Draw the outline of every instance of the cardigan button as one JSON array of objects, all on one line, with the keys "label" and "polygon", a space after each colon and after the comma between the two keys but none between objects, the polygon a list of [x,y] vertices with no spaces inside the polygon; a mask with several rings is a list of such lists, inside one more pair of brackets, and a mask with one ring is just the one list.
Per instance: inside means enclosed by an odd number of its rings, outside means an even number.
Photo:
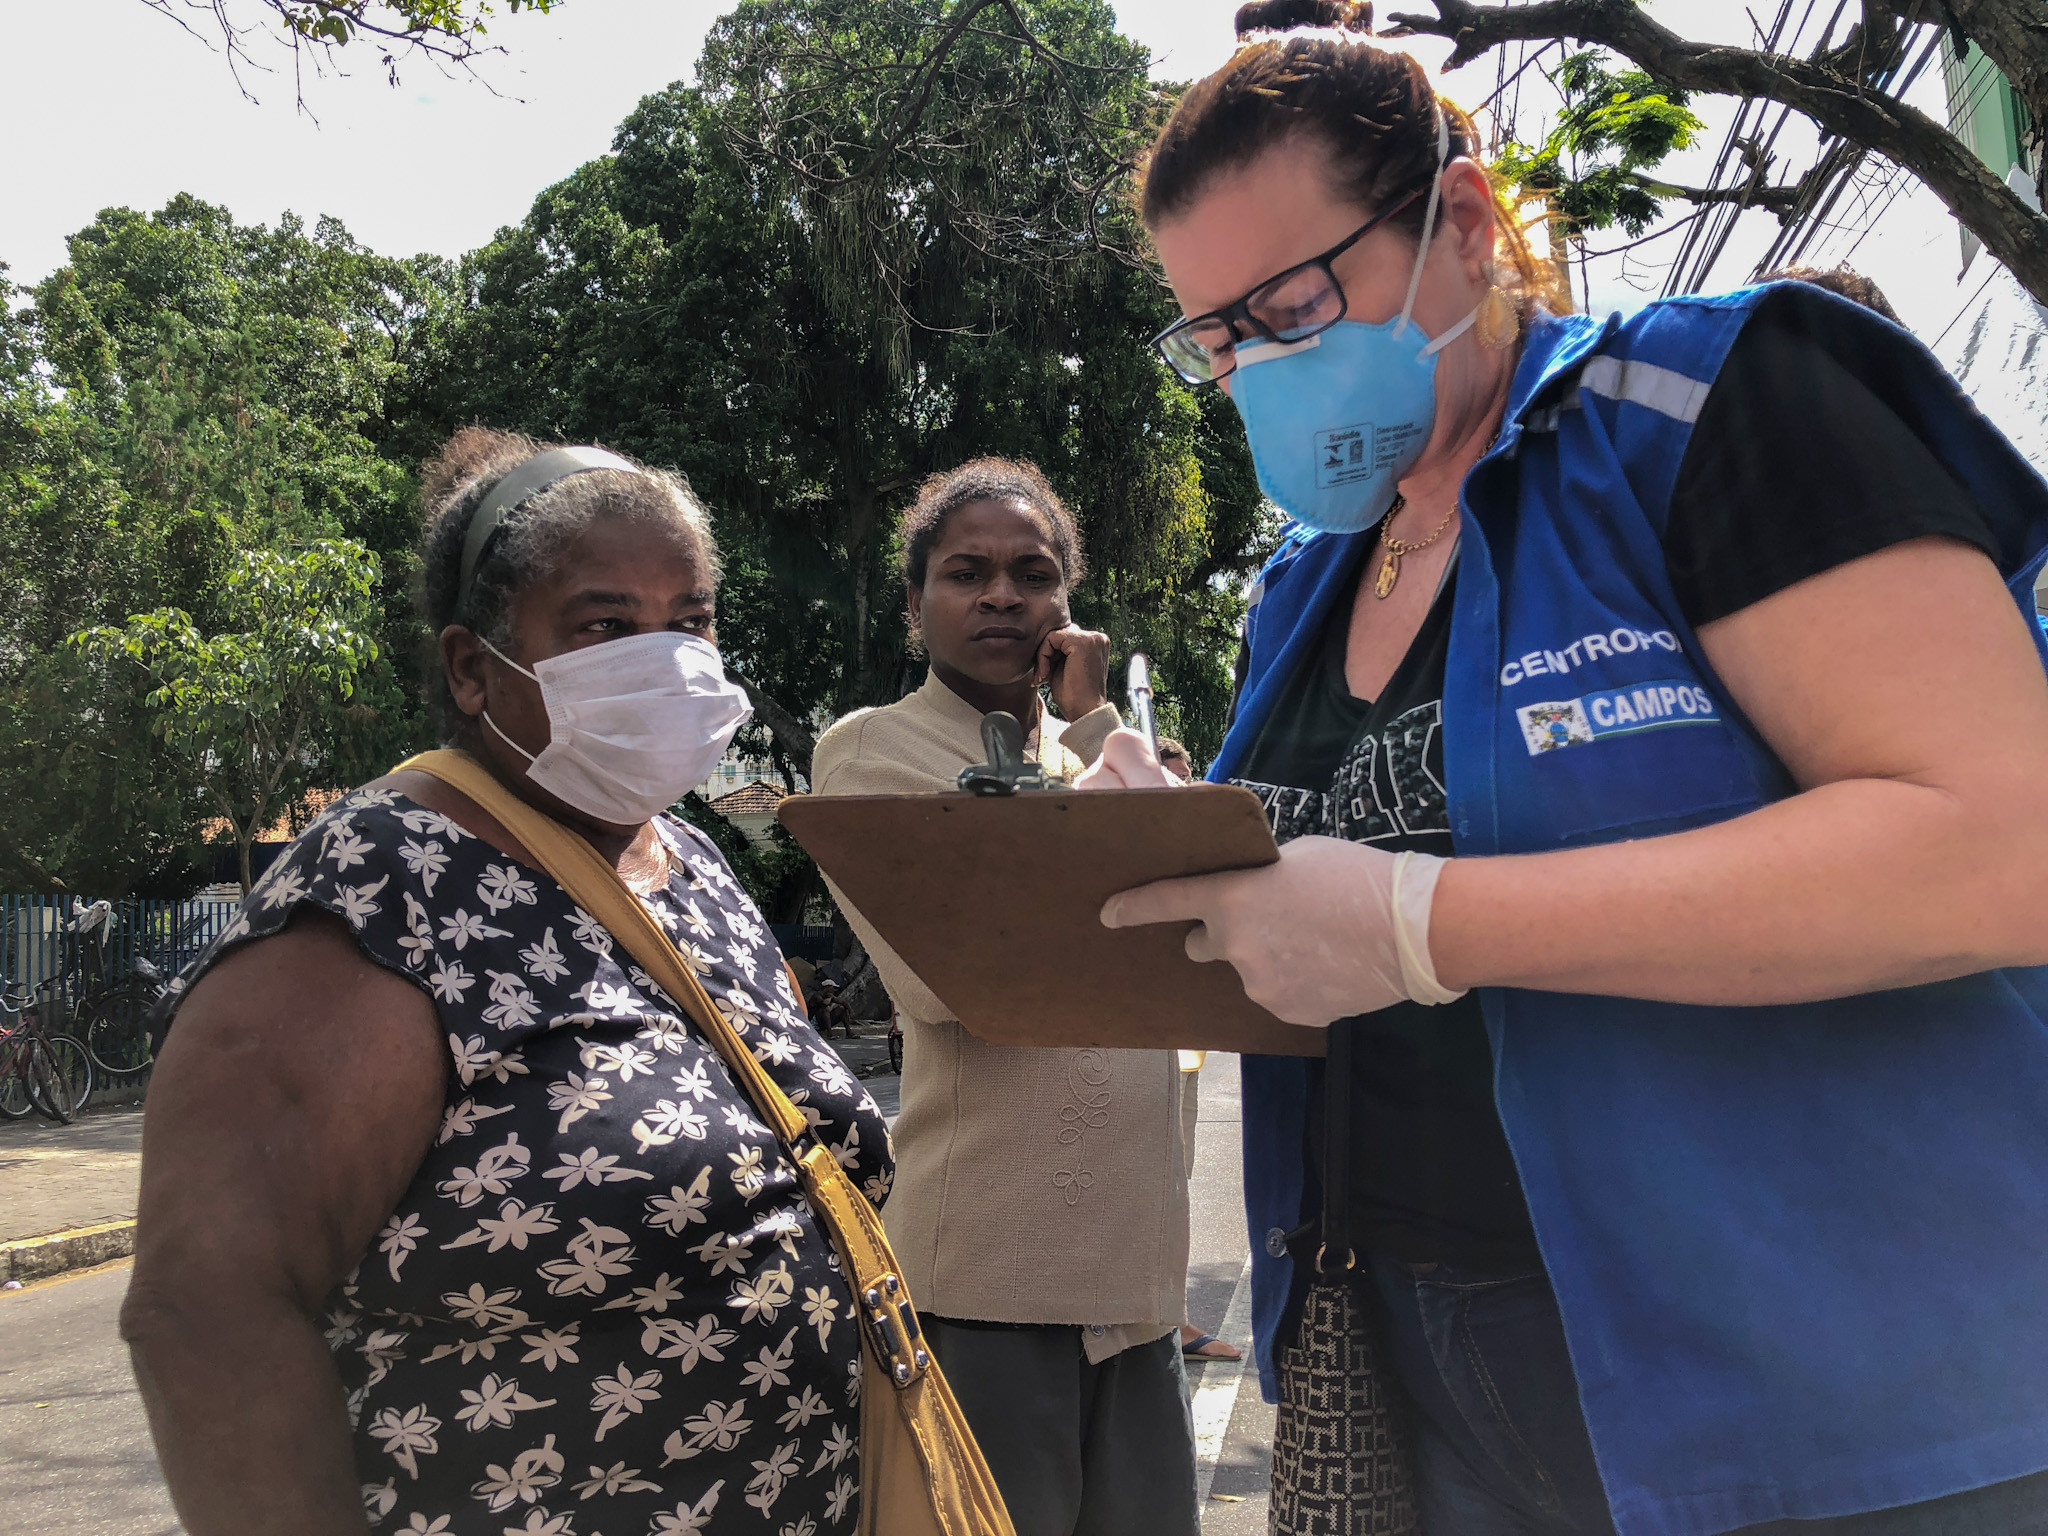
[{"label": "cardigan button", "polygon": [[1266,1235],[1264,1244],[1267,1254],[1275,1259],[1287,1256],[1286,1232],[1283,1228],[1275,1227],[1270,1229]]},{"label": "cardigan button", "polygon": [[1094,1336],[1099,1338],[1105,1335],[1106,1331],[1105,1325],[1090,1325],[1090,1333]]}]

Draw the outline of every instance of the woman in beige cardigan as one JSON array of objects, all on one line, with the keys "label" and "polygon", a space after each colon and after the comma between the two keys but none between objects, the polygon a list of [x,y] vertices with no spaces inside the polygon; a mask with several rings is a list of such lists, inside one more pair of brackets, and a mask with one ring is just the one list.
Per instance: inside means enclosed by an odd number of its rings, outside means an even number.
[{"label": "woman in beige cardigan", "polygon": [[[906,1049],[888,1229],[934,1348],[990,1462],[1020,1536],[1195,1536],[1194,1459],[1177,1330],[1184,1319],[1189,1227],[1175,1052],[990,1046],[969,1033],[834,889],[904,1018]],[[1093,760],[1119,716],[1106,699],[1107,639],[1071,624],[1066,596],[1083,569],[1073,516],[1033,466],[985,458],[927,482],[903,524],[903,570],[910,621],[931,662],[924,686],[895,704],[846,716],[819,740],[812,768],[814,794],[926,793],[954,789],[960,769],[984,759],[979,729],[984,712],[1007,710],[1027,727],[1027,755],[1068,777]],[[998,903],[1005,899],[1001,861],[992,855],[984,888],[959,892],[961,900]],[[990,952],[991,966],[1058,965],[1058,957]],[[1040,687],[1050,689],[1058,717],[1040,705]]]}]

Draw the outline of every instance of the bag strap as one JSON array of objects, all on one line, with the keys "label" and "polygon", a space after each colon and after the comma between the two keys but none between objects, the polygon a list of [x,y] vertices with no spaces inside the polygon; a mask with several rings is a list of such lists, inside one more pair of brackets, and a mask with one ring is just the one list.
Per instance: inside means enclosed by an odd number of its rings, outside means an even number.
[{"label": "bag strap", "polygon": [[870,1342],[890,1383],[901,1391],[920,1381],[934,1368],[913,1304],[877,1212],[839,1163],[832,1149],[817,1142],[804,1115],[769,1075],[715,1005],[651,912],[628,890],[615,868],[582,837],[517,797],[469,754],[445,748],[417,755],[398,766],[435,776],[469,797],[511,832],[569,895],[619,942],[701,1028],[796,1166],[815,1216],[838,1248]]},{"label": "bag strap", "polygon": [[398,771],[413,770],[433,775],[469,797],[510,831],[585,911],[595,918],[698,1024],[791,1157],[801,1161],[810,1126],[803,1114],[766,1072],[728,1021],[721,1014],[650,911],[631,892],[616,871],[585,839],[513,794],[473,757],[458,750],[442,749],[420,754],[398,765]]}]

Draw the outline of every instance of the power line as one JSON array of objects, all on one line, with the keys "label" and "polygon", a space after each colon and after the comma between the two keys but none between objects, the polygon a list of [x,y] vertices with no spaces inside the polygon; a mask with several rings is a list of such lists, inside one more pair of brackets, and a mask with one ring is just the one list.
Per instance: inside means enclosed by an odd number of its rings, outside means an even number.
[{"label": "power line", "polygon": [[[1802,199],[1803,206],[1795,211],[1754,268],[1754,276],[1803,259],[1821,237],[1832,229],[1825,221],[1870,154],[1866,147],[1836,135],[1823,141],[1822,153],[1808,179],[1812,195]],[[1907,64],[1908,44],[1902,34],[1894,56],[1872,84],[1894,99],[1912,86],[1940,47],[1941,29],[1932,26],[1912,62]]]},{"label": "power line", "polygon": [[[1663,291],[1667,296],[1698,286],[1686,280],[1687,272],[1710,270],[1740,209],[1736,204],[1711,205],[1704,216],[1689,222],[1686,238],[1669,269]],[[1731,153],[1741,147],[1743,129],[1748,125],[1752,109],[1757,110],[1759,125],[1768,108],[1752,97],[1743,97],[1728,130],[1707,182],[1708,190],[1720,190],[1723,173],[1729,169]],[[1759,38],[1764,52],[1775,51],[1788,23],[1795,0],[1781,0],[1769,31]],[[1769,162],[1768,151],[1785,119],[1782,112],[1778,126],[1773,128],[1768,142],[1760,143],[1754,130],[1748,139],[1756,157],[1750,173],[1760,175]],[[1713,245],[1712,253],[1699,260],[1704,241]],[[1808,0],[1808,15],[1814,0]]]},{"label": "power line", "polygon": [[1929,351],[1937,347],[1963,316],[1971,311],[2002,267],[1994,261],[1990,264],[1983,281],[1965,304],[1961,306],[1933,342],[1929,343]]}]

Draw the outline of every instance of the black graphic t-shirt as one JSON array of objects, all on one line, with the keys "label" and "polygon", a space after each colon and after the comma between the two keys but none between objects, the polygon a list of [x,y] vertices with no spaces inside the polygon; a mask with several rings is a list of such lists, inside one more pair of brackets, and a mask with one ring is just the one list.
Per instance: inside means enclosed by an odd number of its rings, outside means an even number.
[{"label": "black graphic t-shirt", "polygon": [[[1407,1002],[1333,1025],[1348,1041],[1333,1040],[1332,1063],[1349,1062],[1351,1237],[1414,1262],[1443,1261],[1512,1266],[1536,1252],[1529,1217],[1492,1094],[1491,1054],[1477,994],[1435,1008]],[[1338,603],[1317,652],[1274,707],[1235,782],[1261,795],[1279,841],[1307,835],[1340,837],[1386,849],[1451,856],[1440,723],[1450,625],[1451,583],[1448,577],[1409,650],[1378,698],[1368,702],[1351,695],[1344,675],[1350,604]],[[1317,1093],[1307,1134],[1312,1166],[1321,1171],[1324,1148],[1323,1094]]]},{"label": "black graphic t-shirt", "polygon": [[[1681,610],[1698,627],[1846,562],[1916,537],[1947,536],[1995,555],[1998,546],[1979,506],[1866,380],[1864,326],[1853,312],[1800,306],[1764,299],[1725,360],[1686,449],[1666,525],[1665,557]],[[1522,1268],[1537,1261],[1529,1217],[1493,1098],[1491,1050],[1475,995],[1435,1008],[1406,1003],[1332,1026],[1350,1037],[1349,1222],[1353,1237],[1412,1262],[1449,1262],[1485,1268]],[[1280,841],[1309,834],[1350,838],[1390,850],[1451,855],[1440,722],[1450,627],[1450,578],[1382,695],[1369,703],[1351,696],[1343,674],[1351,604],[1337,603],[1320,646],[1289,681],[1234,780],[1261,795]],[[1315,1093],[1307,1135],[1311,1169],[1322,1175],[1324,1091]],[[1322,1193],[1310,1189],[1302,1217],[1317,1215]]]}]

